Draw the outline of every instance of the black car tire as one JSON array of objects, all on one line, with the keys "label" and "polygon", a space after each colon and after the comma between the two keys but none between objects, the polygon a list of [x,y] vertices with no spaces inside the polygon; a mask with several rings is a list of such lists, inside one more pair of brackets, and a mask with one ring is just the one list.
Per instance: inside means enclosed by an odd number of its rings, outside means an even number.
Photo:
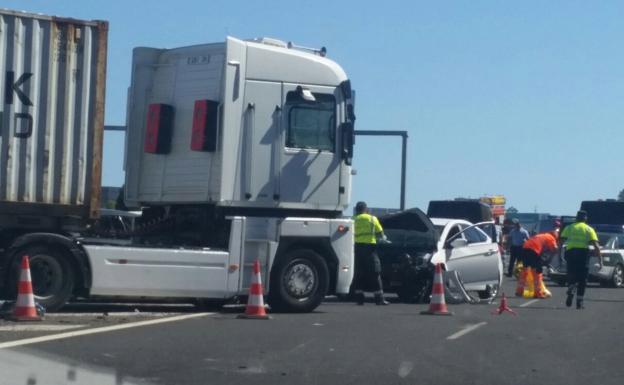
[{"label": "black car tire", "polygon": [[[329,282],[329,274],[326,262],[318,253],[309,249],[298,249],[287,252],[273,267],[268,301],[273,311],[300,313],[309,312],[315,309],[323,300],[328,290]],[[308,281],[303,293],[296,293],[297,288],[293,287],[298,274],[301,278],[301,274],[305,275]]]},{"label": "black car tire", "polygon": [[60,250],[46,245],[34,245],[26,248],[18,254],[20,257],[15,260],[13,279],[15,284],[19,281],[20,274],[21,255],[28,255],[35,302],[43,306],[49,312],[53,312],[58,310],[64,306],[73,294],[74,284],[75,280],[73,267],[69,261]]}]

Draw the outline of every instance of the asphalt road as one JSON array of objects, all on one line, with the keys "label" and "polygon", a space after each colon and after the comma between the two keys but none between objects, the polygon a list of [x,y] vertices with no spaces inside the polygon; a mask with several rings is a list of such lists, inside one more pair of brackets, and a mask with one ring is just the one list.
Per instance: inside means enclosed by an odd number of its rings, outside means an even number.
[{"label": "asphalt road", "polygon": [[[545,300],[508,299],[516,314],[491,315],[496,305],[448,305],[454,313],[452,317],[420,315],[427,305],[395,304],[381,308],[370,303],[362,307],[330,300],[312,314],[274,314],[272,320],[238,320],[236,315],[241,309],[232,308],[216,313],[197,313],[189,306],[77,305],[58,315],[48,316],[40,325],[80,326],[69,330],[37,331],[13,331],[5,329],[13,324],[0,321],[0,384],[195,384],[429,384],[608,384],[621,384],[624,380],[623,356],[624,352],[624,289],[608,289],[592,286],[586,295],[586,310],[564,307],[564,289],[550,286],[554,298]],[[505,283],[505,291],[512,294],[514,281]],[[67,338],[44,340],[60,334]],[[27,344],[33,336],[44,339]]]}]

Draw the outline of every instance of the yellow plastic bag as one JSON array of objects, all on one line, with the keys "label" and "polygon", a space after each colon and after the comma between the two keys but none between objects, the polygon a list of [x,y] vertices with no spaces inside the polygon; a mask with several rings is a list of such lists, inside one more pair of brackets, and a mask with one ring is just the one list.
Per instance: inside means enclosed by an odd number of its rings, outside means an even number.
[{"label": "yellow plastic bag", "polygon": [[547,289],[543,280],[541,282],[541,292],[544,293],[545,296],[549,298],[552,297],[552,293]]},{"label": "yellow plastic bag", "polygon": [[518,278],[519,280],[520,273],[521,273],[523,268],[523,264],[521,261],[517,261],[513,270],[513,274],[517,280]]},{"label": "yellow plastic bag", "polygon": [[523,297],[526,298],[533,298],[535,293],[534,292],[534,278],[533,269],[529,268],[526,268],[527,272],[526,275],[526,279],[524,285]]}]

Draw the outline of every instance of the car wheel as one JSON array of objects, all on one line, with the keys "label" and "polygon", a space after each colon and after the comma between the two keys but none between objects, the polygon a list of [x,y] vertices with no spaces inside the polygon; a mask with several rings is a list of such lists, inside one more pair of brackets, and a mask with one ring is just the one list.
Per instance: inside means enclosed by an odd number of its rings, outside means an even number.
[{"label": "car wheel", "polygon": [[36,302],[43,306],[49,312],[53,312],[59,310],[70,298],[73,292],[75,278],[72,266],[62,253],[56,249],[45,246],[41,246],[37,245],[26,248],[23,252],[18,254],[20,257],[15,262],[15,282],[19,281],[21,256],[28,255],[34,297]]},{"label": "car wheel", "polygon": [[288,252],[272,269],[269,300],[272,310],[287,312],[309,312],[315,309],[323,300],[328,290],[329,280],[328,268],[324,259],[313,250],[305,249],[299,249]]},{"label": "car wheel", "polygon": [[[463,281],[459,272],[457,271],[453,271],[445,273],[444,283],[444,287],[445,301],[449,304],[459,304],[466,303],[470,298],[464,287]],[[450,274],[456,275],[454,277],[450,276]]]},{"label": "car wheel", "polygon": [[498,293],[499,293],[502,281],[502,276],[499,271],[499,275],[497,280],[495,284],[491,285],[486,285],[486,289],[482,291],[477,292],[479,299],[486,300],[492,300],[497,297]]},{"label": "car wheel", "polygon": [[493,300],[498,295],[500,287],[498,283],[493,285],[488,285],[486,286],[486,290],[480,291],[477,292],[479,299],[488,300]]},{"label": "car wheel", "polygon": [[614,266],[614,268],[613,273],[609,282],[611,287],[617,288],[621,287],[624,283],[624,269],[622,265],[618,264]]}]

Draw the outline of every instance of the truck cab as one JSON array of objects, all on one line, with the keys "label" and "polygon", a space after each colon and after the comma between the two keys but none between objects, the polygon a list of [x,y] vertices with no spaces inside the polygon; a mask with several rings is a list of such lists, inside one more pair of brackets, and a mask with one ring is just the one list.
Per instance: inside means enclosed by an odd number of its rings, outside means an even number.
[{"label": "truck cab", "polygon": [[336,216],[348,207],[351,190],[351,160],[353,148],[353,93],[348,79],[341,67],[324,56],[325,51],[307,52],[279,40],[263,38],[246,41],[228,37],[225,42],[170,49],[135,48],[133,58],[132,82],[129,93],[126,165],[126,203],[131,206],[211,203],[237,213],[273,209],[275,213],[303,212],[324,217]]}]

